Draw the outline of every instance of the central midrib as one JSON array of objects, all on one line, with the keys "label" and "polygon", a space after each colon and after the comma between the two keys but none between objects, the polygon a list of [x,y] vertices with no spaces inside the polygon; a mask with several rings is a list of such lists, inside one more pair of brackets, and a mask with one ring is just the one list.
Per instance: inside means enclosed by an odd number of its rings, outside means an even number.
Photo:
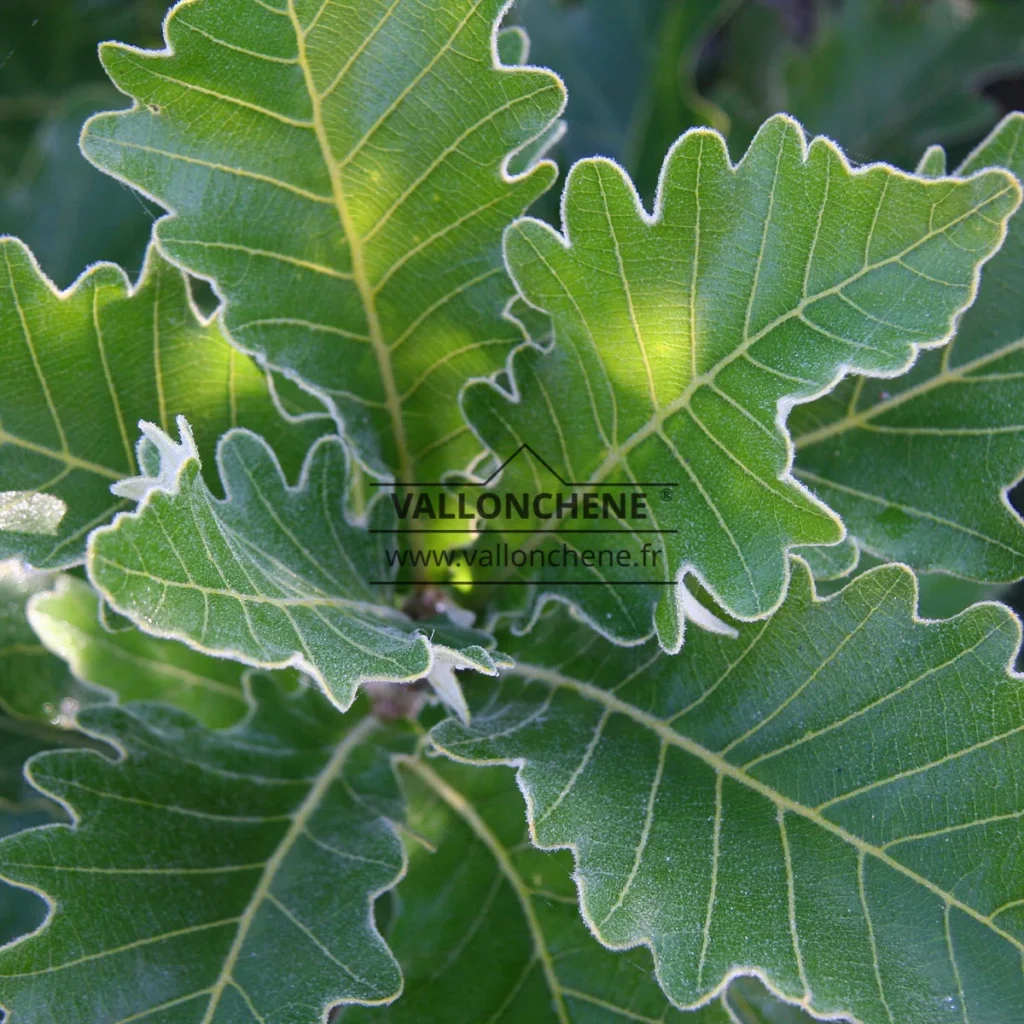
[{"label": "central midrib", "polygon": [[224,989],[234,981],[233,972],[257,913],[269,895],[275,878],[310,819],[319,807],[331,786],[341,773],[352,750],[364,741],[377,727],[376,719],[369,717],[364,719],[339,742],[334,752],[315,780],[306,797],[292,815],[290,825],[269,860],[240,919],[233,942],[227,953],[221,972],[212,989],[202,1024],[209,1024],[214,1020]]},{"label": "central midrib", "polygon": [[[746,338],[734,349],[702,374],[691,379],[678,398],[657,409],[652,417],[624,441],[610,446],[605,458],[589,478],[585,490],[597,486],[617,468],[625,463],[628,456],[643,441],[661,431],[666,421],[679,412],[689,410],[691,397],[703,386],[712,386],[717,375],[726,367],[743,356],[758,342],[788,321],[800,317],[805,309],[812,304],[841,291],[867,274],[901,259],[936,235],[938,231],[932,231],[896,255],[865,266],[837,284],[805,297],[793,308],[779,315],[754,334]],[[1005,194],[1005,190],[990,197],[978,206],[955,218],[943,230],[960,223]],[[522,550],[530,551],[544,541],[544,535],[536,534],[521,545]],[[920,349],[939,347],[935,342],[915,343],[915,360]],[[526,238],[538,258],[543,259],[542,253]],[[973,363],[957,369],[961,373],[973,367]],[[794,441],[794,448],[801,447],[800,442]],[[511,573],[506,571],[501,578],[507,578]]]},{"label": "central midrib", "polygon": [[514,673],[526,679],[534,679],[553,687],[567,689],[647,728],[664,741],[683,750],[704,763],[717,774],[725,776],[766,798],[777,807],[804,819],[836,836],[861,853],[879,861],[934,894],[946,904],[963,912],[1011,944],[1016,949],[1024,953],[1024,943],[997,925],[980,912],[889,855],[886,851],[851,833],[815,810],[793,800],[752,776],[738,766],[674,729],[667,723],[601,688],[542,666],[517,662]]},{"label": "central midrib", "polygon": [[361,239],[353,223],[347,204],[339,165],[333,154],[322,116],[322,101],[314,80],[306,52],[305,33],[296,14],[293,0],[288,0],[288,13],[297,40],[297,56],[311,104],[313,127],[330,180],[332,196],[342,229],[350,250],[354,281],[364,308],[371,342],[385,395],[385,403],[391,420],[397,452],[399,480],[413,480],[412,463],[409,454],[400,396],[395,379],[388,346],[383,333],[376,305],[374,288],[367,273]]},{"label": "central midrib", "polygon": [[500,871],[513,890],[527,923],[536,957],[540,963],[552,1000],[552,1006],[560,1024],[569,1024],[569,1018],[563,995],[563,990],[554,968],[554,960],[548,947],[543,930],[532,903],[531,893],[515,866],[505,846],[468,800],[424,762],[416,758],[400,756],[396,762],[418,776],[427,785],[456,813],[487,848],[497,863]]}]

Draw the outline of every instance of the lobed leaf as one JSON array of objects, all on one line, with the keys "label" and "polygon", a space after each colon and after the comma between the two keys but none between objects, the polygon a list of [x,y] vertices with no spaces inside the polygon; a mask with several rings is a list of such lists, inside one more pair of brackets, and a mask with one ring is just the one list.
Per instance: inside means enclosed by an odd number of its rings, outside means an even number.
[{"label": "lobed leaf", "polygon": [[250,706],[244,680],[248,670],[234,662],[202,654],[181,643],[152,637],[133,627],[111,631],[100,622],[100,598],[89,585],[72,577],[59,577],[52,591],[34,594],[28,605],[28,621],[46,648],[65,661],[76,678],[116,694],[121,701],[159,700],[184,710],[211,728],[229,726],[242,719]]},{"label": "lobed leaf", "polygon": [[[407,1022],[444,1021],[450,1024],[513,1024],[523,1021],[595,1024],[612,1020],[679,1024],[692,1019],[671,1008],[656,984],[647,950],[614,956],[592,939],[579,916],[568,866],[564,859],[540,854],[528,844],[520,796],[507,770],[470,768],[447,762],[408,758],[399,761],[410,829],[432,846],[408,844],[409,871],[396,890],[384,934],[400,962],[407,982],[402,998],[385,1009],[348,1008],[340,1018],[345,1022]],[[724,1007],[717,1006],[693,1017],[692,1024],[730,1024]]]},{"label": "lobed leaf", "polygon": [[554,166],[548,162],[511,176],[507,161],[549,130],[565,102],[561,83],[549,72],[498,65],[495,34],[503,0],[454,0],[440,5],[414,0],[287,0],[255,4],[250,0],[202,0],[176,5],[164,25],[168,48],[158,54],[110,44],[102,48],[102,60],[116,85],[136,100],[133,110],[94,118],[83,129],[83,151],[98,166],[156,199],[171,212],[155,229],[162,249],[188,271],[210,279],[226,302],[224,322],[235,342],[330,396],[361,461],[379,474],[427,480],[468,463],[480,450],[459,414],[455,396],[468,376],[496,372],[520,336],[499,314],[513,293],[501,262],[501,232],[553,182]]},{"label": "lobed leaf", "polygon": [[[0,496],[0,559],[15,555],[41,568],[67,567],[83,561],[88,532],[130,506],[110,493],[111,484],[139,472],[131,440],[139,419],[153,420],[167,428],[180,413],[189,416],[202,450],[212,452],[216,439],[228,428],[244,422],[272,439],[287,465],[297,467],[312,440],[324,433],[324,419],[310,416],[300,424],[288,423],[280,412],[265,375],[252,360],[229,347],[216,325],[202,322],[192,305],[183,276],[151,249],[140,281],[131,289],[122,271],[108,263],[94,266],[66,292],[58,292],[43,275],[30,252],[15,239],[0,239],[0,350],[6,385],[0,398],[0,477],[5,494]],[[42,500],[44,514],[58,501],[64,513],[40,527],[31,525],[32,503]],[[5,521],[5,496],[12,521]],[[19,496],[21,504],[17,516],[12,511]]]},{"label": "lobed leaf", "polygon": [[743,625],[737,641],[698,633],[672,658],[653,645],[621,650],[560,614],[546,618],[526,641],[508,640],[518,660],[513,674],[473,689],[475,716],[469,728],[449,719],[431,734],[441,750],[461,761],[517,764],[535,844],[573,850],[582,910],[592,931],[611,949],[650,945],[665,992],[680,1007],[703,1005],[735,974],[757,973],[777,992],[820,1016],[844,1015],[868,1024],[938,1024],[955,1017],[969,1024],[1013,1020],[1024,1003],[1024,853],[1018,765],[1024,752],[1024,678],[1008,669],[1020,642],[1020,624],[1003,605],[977,605],[951,621],[917,620],[915,577],[902,565],[866,572],[830,600],[817,600],[807,566],[798,562],[787,601],[768,622]]},{"label": "lobed leaf", "polygon": [[[795,475],[840,513],[855,540],[875,555],[902,560],[923,571],[940,570],[983,582],[1012,582],[1024,576],[1024,522],[1008,501],[1008,492],[1024,474],[1024,306],[1018,294],[1024,258],[1024,217],[1017,213],[1010,222],[1007,240],[984,271],[977,299],[960,321],[954,339],[939,353],[926,353],[908,377],[882,385],[860,378],[846,382],[830,396],[794,411],[791,421],[797,455]],[[956,172],[963,177],[993,166],[1024,177],[1024,115],[1011,114]]]},{"label": "lobed leaf", "polygon": [[[441,619],[415,623],[393,607],[389,585],[396,575],[386,559],[381,535],[348,523],[343,513],[347,471],[345,451],[339,438],[323,438],[311,448],[296,486],[289,485],[274,453],[262,439],[245,430],[230,431],[218,445],[217,464],[227,497],[218,501],[205,484],[186,423],[181,420],[182,444],[150,431],[162,447],[159,475],[126,483],[142,501],[136,512],[121,514],[111,526],[93,531],[89,546],[89,576],[112,607],[151,635],[180,640],[200,651],[265,669],[293,666],[312,675],[339,709],[348,710],[362,681],[409,682],[431,674],[449,677],[452,669],[469,667],[494,675],[505,661],[483,648],[494,643],[488,635]],[[370,524],[379,531],[391,506],[377,501]]]},{"label": "lobed leaf", "polygon": [[[26,601],[50,585],[48,574],[27,572],[16,563],[0,563],[0,837],[61,817],[60,808],[33,789],[22,776],[25,761],[38,751],[85,745],[88,740],[66,728],[80,703],[97,697],[73,679],[62,661],[48,653],[33,632],[26,618]],[[0,883],[0,946],[37,927],[43,919],[44,905],[34,894]]]},{"label": "lobed leaf", "polygon": [[[5,944],[39,927],[45,916],[45,905],[35,894],[0,882],[0,946]],[[0,807],[0,838],[36,825],[52,822],[54,817],[45,805],[13,808]],[[0,715],[0,730],[9,719]]]},{"label": "lobed leaf", "polygon": [[[644,535],[622,538],[634,557],[626,567],[538,570],[535,609],[555,592],[578,607],[596,627],[621,642],[640,642],[655,628],[666,650],[679,650],[687,601],[683,579],[693,573],[730,615],[749,620],[772,614],[786,591],[788,549],[803,544],[834,545],[844,538],[840,520],[791,477],[792,449],[784,423],[790,407],[828,391],[849,371],[887,378],[906,372],[918,350],[946,342],[958,316],[974,297],[980,265],[1002,244],[1005,222],[1018,207],[1020,186],[1003,170],[986,171],[964,179],[922,180],[881,165],[853,171],[837,148],[821,137],[807,145],[799,125],[782,115],[767,122],[738,166],[730,165],[722,136],[702,129],[686,134],[667,156],[654,217],[646,215],[622,170],[605,160],[581,161],[570,174],[563,201],[565,236],[530,218],[515,223],[506,236],[507,259],[523,296],[553,318],[556,342],[552,355],[526,345],[514,356],[511,394],[490,382],[474,383],[463,394],[466,414],[490,449],[505,458],[527,441],[565,481],[641,488],[651,492],[649,526],[660,533],[663,555],[652,578],[637,580]],[[500,484],[513,492],[533,488],[535,467],[523,458],[509,467]],[[568,524],[553,538],[535,535],[528,545],[539,548],[577,543]]]},{"label": "lobed leaf", "polygon": [[268,680],[256,682],[257,705],[251,719],[234,729],[211,732],[181,712],[159,704],[89,709],[80,716],[84,728],[118,746],[123,756],[117,763],[87,751],[37,755],[28,769],[34,784],[72,810],[76,823],[29,830],[0,842],[0,876],[45,894],[52,906],[44,929],[0,950],[0,1004],[18,1021],[117,1021],[145,1017],[213,1022],[271,1020],[278,1024],[308,1024],[339,1002],[381,1003],[396,997],[402,985],[399,969],[373,924],[371,904],[376,895],[394,885],[405,867],[400,843],[391,826],[402,806],[388,757],[401,738],[364,715],[333,716],[315,690],[285,698]]}]

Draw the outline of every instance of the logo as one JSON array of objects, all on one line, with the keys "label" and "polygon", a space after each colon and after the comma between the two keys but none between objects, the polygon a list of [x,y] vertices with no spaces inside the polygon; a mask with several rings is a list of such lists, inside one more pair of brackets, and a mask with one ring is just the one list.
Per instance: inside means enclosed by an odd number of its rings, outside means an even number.
[{"label": "logo", "polygon": [[678,531],[660,525],[674,498],[678,483],[662,481],[573,482],[560,473],[530,445],[525,442],[483,481],[378,483],[373,486],[391,488],[388,495],[395,526],[373,528],[370,532],[394,538],[394,545],[383,550],[387,568],[408,580],[408,571],[447,570],[451,576],[470,578],[476,583],[505,586],[546,585],[672,585],[666,570],[665,539]]}]

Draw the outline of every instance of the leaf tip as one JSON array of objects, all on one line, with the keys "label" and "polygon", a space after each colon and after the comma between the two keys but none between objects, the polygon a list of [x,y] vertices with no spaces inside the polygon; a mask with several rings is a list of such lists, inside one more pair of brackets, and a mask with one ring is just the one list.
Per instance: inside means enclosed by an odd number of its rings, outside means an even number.
[{"label": "leaf tip", "polygon": [[172,495],[177,493],[182,469],[191,461],[201,464],[191,428],[186,418],[180,414],[176,420],[180,440],[176,442],[166,433],[154,424],[143,420],[138,421],[142,435],[136,449],[138,463],[143,472],[139,476],[128,478],[111,485],[110,490],[115,496],[141,502],[151,491],[160,490]]}]

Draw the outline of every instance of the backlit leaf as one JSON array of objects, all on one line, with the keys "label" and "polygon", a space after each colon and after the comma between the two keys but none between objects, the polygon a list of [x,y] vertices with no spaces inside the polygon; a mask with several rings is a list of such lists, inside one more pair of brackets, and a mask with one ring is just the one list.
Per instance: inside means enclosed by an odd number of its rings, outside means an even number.
[{"label": "backlit leaf", "polygon": [[275,0],[202,0],[177,5],[164,26],[169,48],[157,54],[108,44],[101,57],[116,85],[137,100],[135,109],[90,120],[83,133],[83,150],[94,163],[155,198],[172,213],[156,227],[162,249],[189,271],[212,280],[226,301],[225,322],[234,341],[330,395],[363,464],[404,479],[431,479],[476,457],[479,445],[461,420],[455,398],[466,377],[498,371],[520,335],[500,314],[512,291],[501,261],[501,231],[552,183],[555,167],[550,162],[514,177],[506,173],[506,160],[548,130],[563,105],[564,91],[551,72],[497,66],[494,34],[504,0],[450,0],[442,4],[408,0]]},{"label": "backlit leaf", "polygon": [[[841,515],[850,533],[863,547],[879,556],[903,560],[922,571],[941,570],[979,581],[1011,582],[1024,576],[1024,524],[1006,496],[1024,472],[1024,304],[1019,293],[1024,265],[1024,216],[1013,217],[1004,246],[984,270],[978,297],[959,324],[954,340],[940,352],[925,354],[909,376],[894,382],[850,380],[825,399],[794,411],[791,423],[797,454],[795,475]],[[957,172],[964,175],[997,165],[1024,176],[1024,115],[1010,115]]]},{"label": "backlit leaf", "polygon": [[[739,166],[730,165],[721,135],[703,129],[686,134],[668,155],[655,217],[645,214],[621,169],[601,159],[577,163],[565,187],[566,236],[527,218],[510,227],[505,245],[511,271],[526,300],[553,316],[556,343],[550,356],[526,345],[513,359],[514,393],[487,382],[473,384],[463,396],[467,415],[491,450],[504,461],[526,441],[565,481],[637,487],[650,493],[647,523],[663,557],[644,561],[637,520],[616,523],[625,533],[615,540],[634,557],[609,568],[537,569],[540,598],[556,593],[580,607],[596,628],[621,641],[637,642],[656,630],[665,649],[679,649],[686,604],[683,577],[692,572],[730,614],[748,620],[771,614],[786,592],[787,549],[803,544],[836,544],[844,538],[840,520],[793,479],[785,418],[791,406],[827,391],[849,370],[886,378],[906,371],[918,349],[943,343],[974,294],[980,265],[1000,246],[1006,220],[1018,206],[1019,186],[1005,171],[987,171],[967,179],[926,181],[880,166],[853,171],[832,144],[820,137],[807,146],[799,126],[781,115],[767,122]],[[537,466],[525,457],[510,465],[500,484],[510,491],[536,490]],[[523,547],[582,546],[565,520],[554,538],[536,534]]]},{"label": "backlit leaf", "polygon": [[518,664],[500,684],[472,686],[475,715],[469,728],[449,719],[431,734],[441,749],[460,760],[517,764],[535,843],[574,850],[582,910],[594,933],[613,949],[650,945],[665,992],[682,1007],[708,1001],[731,972],[756,970],[780,993],[822,1015],[847,1015],[866,1024],[939,1024],[953,1019],[975,1024],[1013,1020],[1024,1003],[1024,846],[1021,842],[1024,801],[1016,778],[1024,751],[1024,678],[1008,669],[1020,642],[1020,624],[1003,605],[978,605],[948,622],[915,619],[915,578],[904,566],[887,566],[868,572],[831,599],[816,600],[807,568],[797,562],[788,599],[770,621],[742,626],[736,641],[697,632],[673,658],[652,645],[622,650],[570,623],[563,612],[544,620],[525,641],[507,640]]},{"label": "backlit leaf", "polygon": [[0,239],[0,356],[5,383],[0,395],[0,485],[4,492],[20,492],[22,501],[62,501],[67,510],[51,531],[5,521],[5,500],[0,496],[0,558],[17,556],[39,567],[67,567],[83,561],[87,532],[130,506],[110,493],[111,484],[138,472],[133,444],[140,418],[169,427],[177,414],[187,414],[202,450],[212,455],[217,437],[231,427],[243,423],[270,437],[288,467],[297,469],[310,442],[325,431],[323,419],[311,416],[299,424],[287,423],[275,403],[265,375],[250,358],[232,349],[214,324],[204,324],[193,310],[182,274],[151,250],[141,279],[133,289],[120,269],[103,263],[91,269],[65,293],[56,292],[25,247],[15,239]]}]

